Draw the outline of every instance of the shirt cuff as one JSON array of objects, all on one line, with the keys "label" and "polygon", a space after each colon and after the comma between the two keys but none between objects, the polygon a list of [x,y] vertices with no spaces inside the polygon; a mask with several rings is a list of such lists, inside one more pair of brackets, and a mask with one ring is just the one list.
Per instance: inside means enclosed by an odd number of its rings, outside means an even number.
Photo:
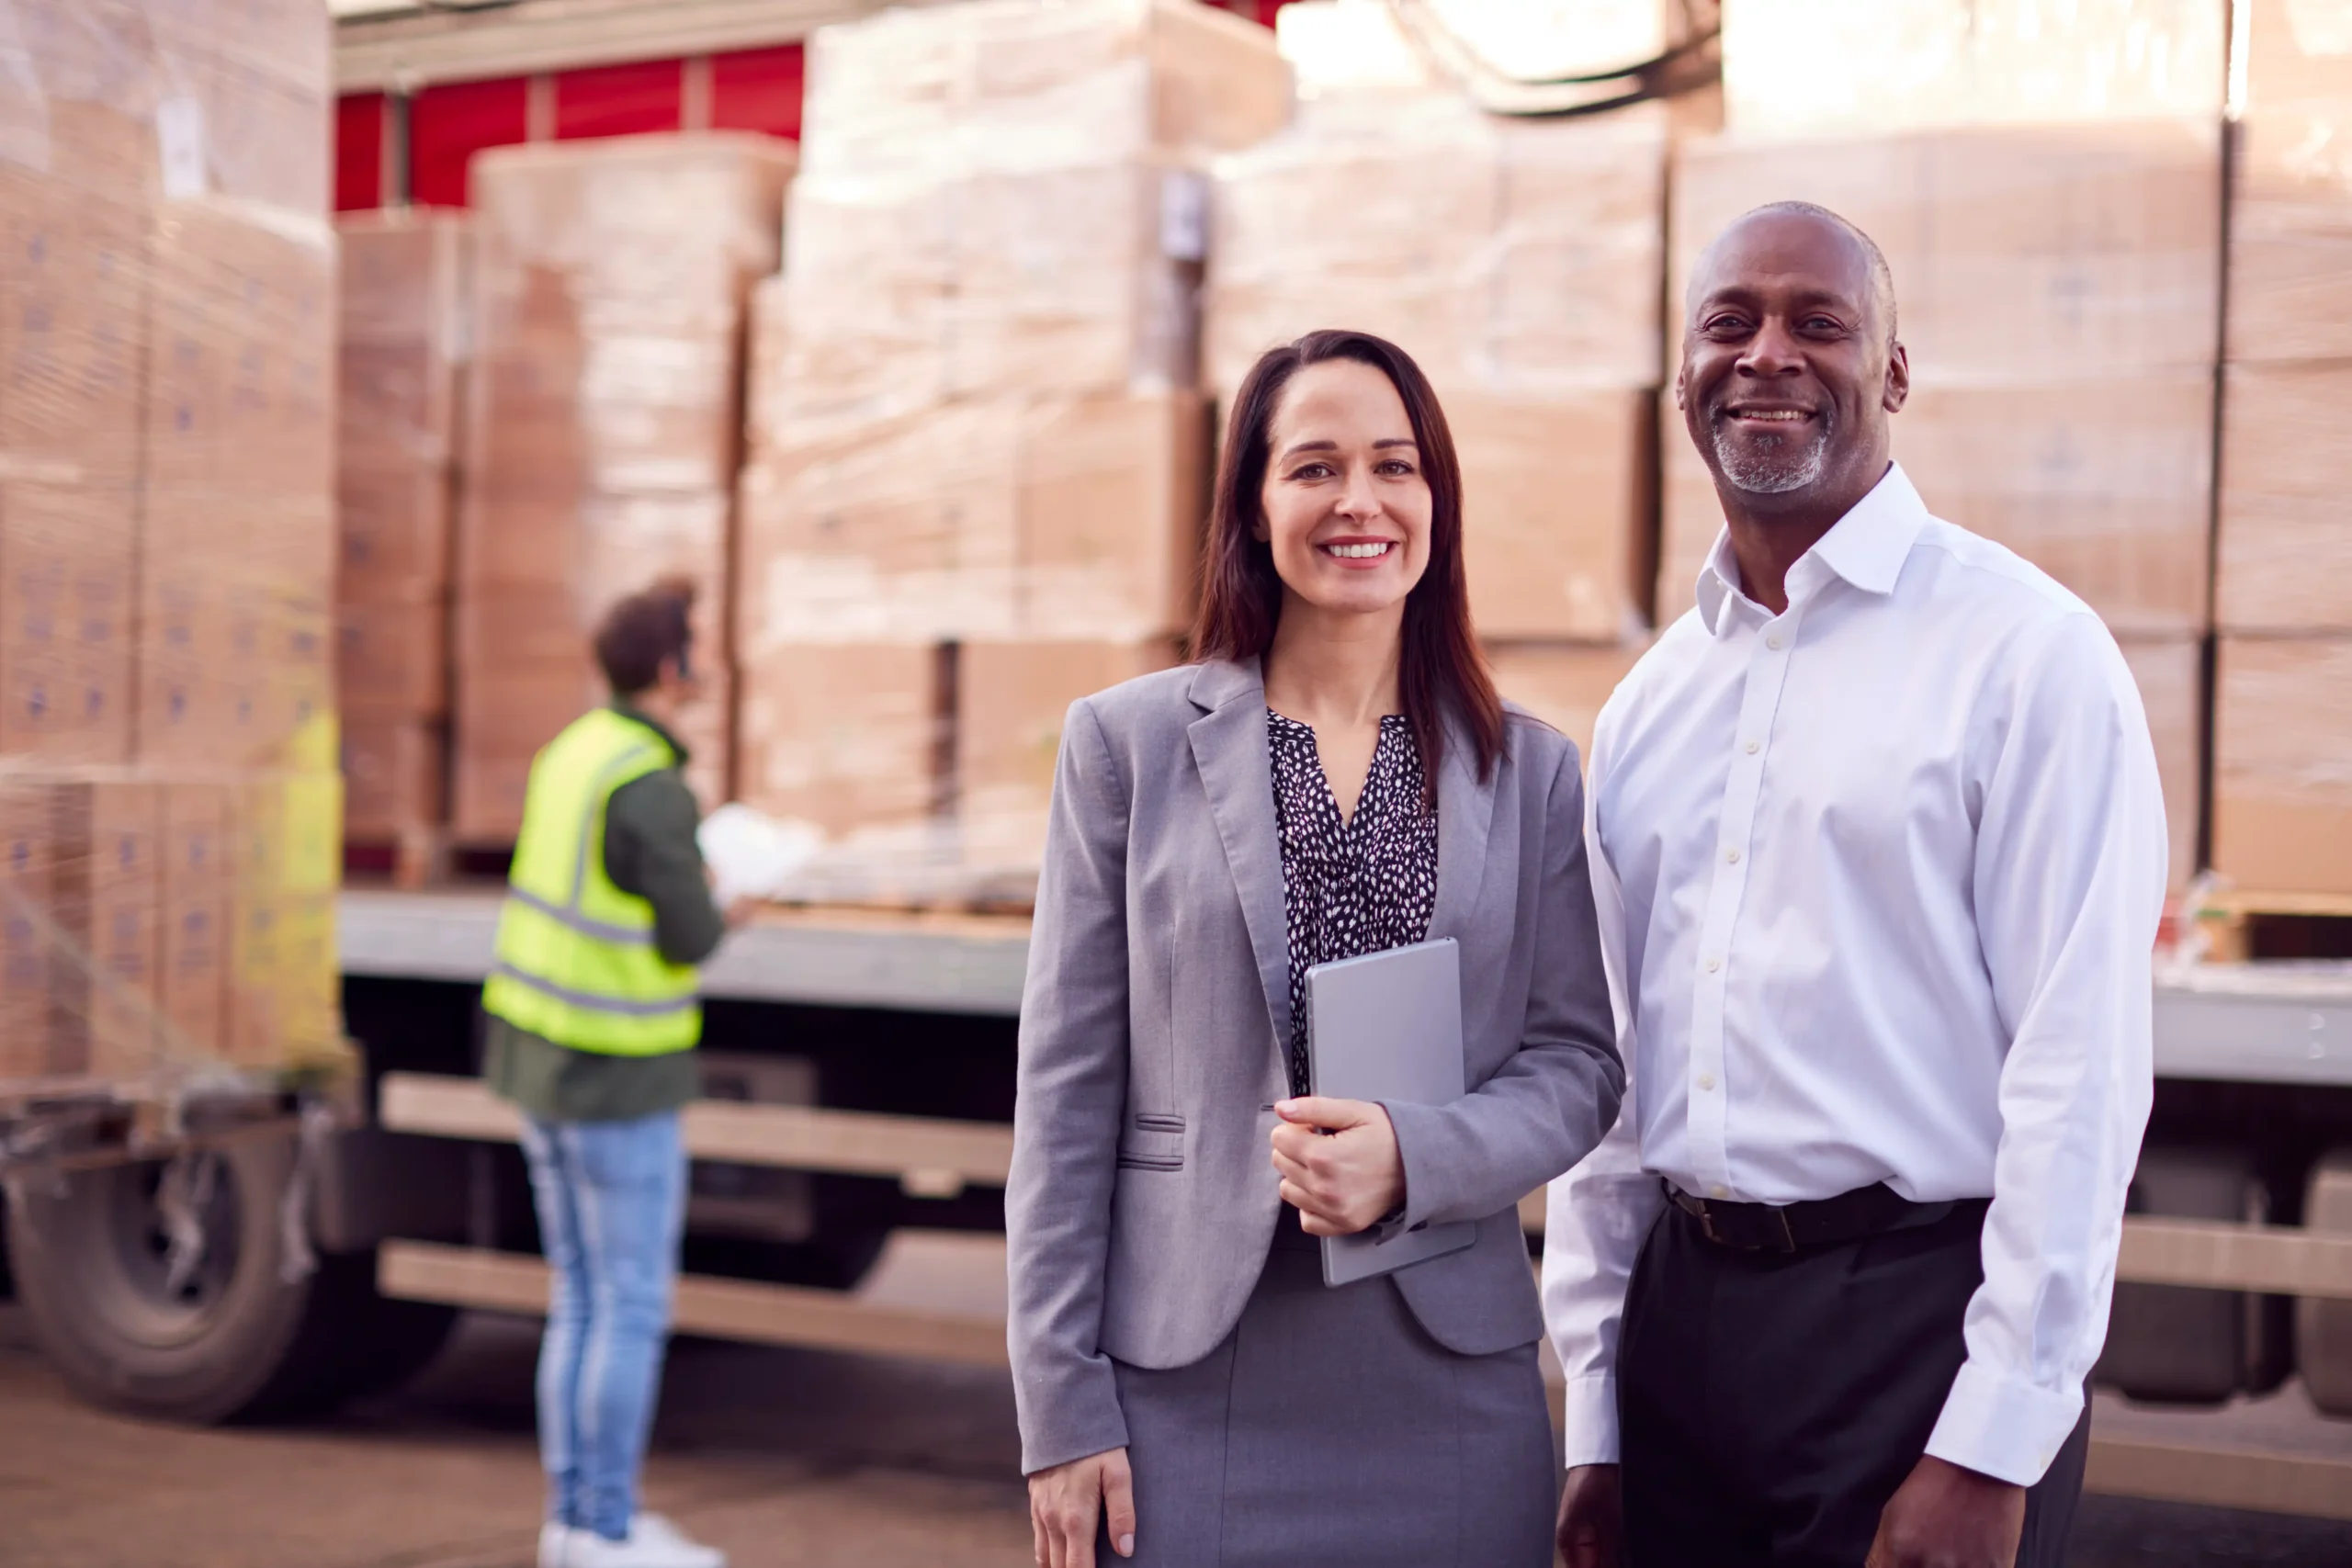
[{"label": "shirt cuff", "polygon": [[1925,1450],[1928,1455],[2016,1485],[2030,1486],[2040,1481],[2079,1422],[2084,1405],[2080,1387],[2056,1392],[2001,1374],[1970,1360],[1962,1366]]},{"label": "shirt cuff", "polygon": [[1618,1406],[1613,1374],[1595,1374],[1568,1379],[1564,1386],[1564,1447],[1566,1467],[1571,1469],[1583,1465],[1620,1462]]}]

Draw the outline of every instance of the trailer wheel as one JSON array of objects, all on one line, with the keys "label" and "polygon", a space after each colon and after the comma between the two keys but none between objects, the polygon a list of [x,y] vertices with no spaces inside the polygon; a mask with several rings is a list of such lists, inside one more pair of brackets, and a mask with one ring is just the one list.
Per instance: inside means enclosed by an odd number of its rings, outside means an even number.
[{"label": "trailer wheel", "polygon": [[72,1388],[90,1401],[144,1416],[195,1423],[303,1415],[332,1406],[353,1383],[339,1350],[358,1324],[347,1310],[371,1269],[366,1256],[323,1258],[309,1276],[288,1280],[280,1204],[294,1166],[291,1138],[255,1136],[158,1161],[74,1171],[50,1182],[35,1172],[18,1185],[9,1217],[10,1249],[19,1293],[35,1339]]}]

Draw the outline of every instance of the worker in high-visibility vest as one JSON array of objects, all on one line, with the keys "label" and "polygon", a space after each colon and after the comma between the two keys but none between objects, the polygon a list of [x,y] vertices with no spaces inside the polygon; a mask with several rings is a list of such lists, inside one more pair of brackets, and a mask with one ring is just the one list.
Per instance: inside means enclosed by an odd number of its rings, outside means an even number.
[{"label": "worker in high-visibility vest", "polygon": [[685,1204],[687,1171],[680,1110],[699,1092],[695,1051],[702,1033],[696,969],[748,909],[716,908],[696,840],[699,807],[681,772],[688,755],[674,733],[678,715],[700,697],[691,649],[692,584],[668,581],[615,604],[595,631],[593,646],[613,699],[569,726],[535,758],[483,1008],[487,1016],[485,1079],[523,1112],[524,1142],[552,1286],[537,1379],[537,1415],[548,1498],[537,1568],[723,1568],[724,1557],[638,1505],[638,1483],[660,1381]]}]

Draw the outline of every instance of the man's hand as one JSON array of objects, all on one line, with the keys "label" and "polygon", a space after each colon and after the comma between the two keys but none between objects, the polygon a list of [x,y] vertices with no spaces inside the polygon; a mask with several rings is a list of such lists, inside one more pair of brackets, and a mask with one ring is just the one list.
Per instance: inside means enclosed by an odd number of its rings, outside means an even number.
[{"label": "man's hand", "polygon": [[1618,1568],[1623,1560],[1623,1512],[1620,1466],[1610,1463],[1577,1466],[1568,1471],[1559,1509],[1556,1540],[1566,1568]]},{"label": "man's hand", "polygon": [[1136,1522],[1131,1472],[1124,1447],[1041,1471],[1028,1478],[1035,1562],[1042,1568],[1096,1568],[1095,1544],[1105,1508],[1113,1546],[1121,1557],[1133,1556]]},{"label": "man's hand", "polygon": [[735,897],[723,912],[723,922],[729,931],[739,931],[750,923],[762,906],[762,900],[753,896],[746,895]]},{"label": "man's hand", "polygon": [[1405,1192],[1404,1170],[1394,1128],[1385,1110],[1374,1102],[1303,1096],[1279,1102],[1275,1109],[1283,1122],[1271,1133],[1273,1163],[1282,1179],[1281,1198],[1301,1211],[1303,1231],[1317,1236],[1353,1235],[1365,1229],[1401,1204]]},{"label": "man's hand", "polygon": [[1923,1457],[1884,1508],[1865,1568],[2014,1568],[2026,1511],[2026,1489],[1929,1456]]}]

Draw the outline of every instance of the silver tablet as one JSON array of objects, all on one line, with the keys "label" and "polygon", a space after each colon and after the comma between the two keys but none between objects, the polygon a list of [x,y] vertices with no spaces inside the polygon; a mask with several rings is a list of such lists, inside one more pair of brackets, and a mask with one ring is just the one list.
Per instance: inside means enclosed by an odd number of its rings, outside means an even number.
[{"label": "silver tablet", "polygon": [[[1457,945],[1450,938],[1315,965],[1306,974],[1310,1089],[1317,1096],[1387,1102],[1444,1104],[1466,1092]],[[1345,1284],[1465,1247],[1476,1237],[1475,1222],[1459,1222],[1380,1236],[1376,1231],[1320,1240],[1326,1286]]]}]

